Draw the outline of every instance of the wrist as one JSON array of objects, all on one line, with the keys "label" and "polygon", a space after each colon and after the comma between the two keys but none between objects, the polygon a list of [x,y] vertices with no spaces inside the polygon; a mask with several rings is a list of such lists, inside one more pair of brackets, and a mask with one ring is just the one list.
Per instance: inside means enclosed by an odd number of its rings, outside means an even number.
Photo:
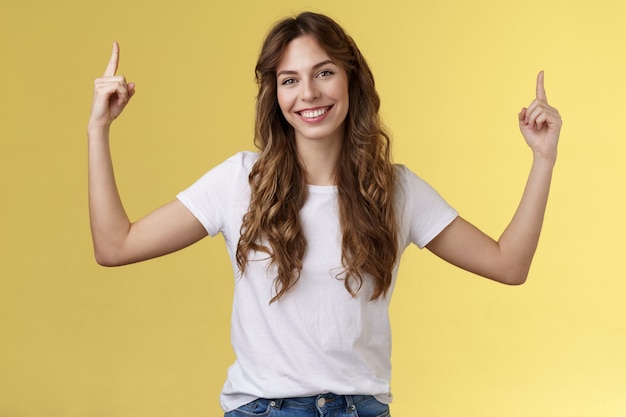
[{"label": "wrist", "polygon": [[537,152],[533,152],[533,166],[546,169],[552,170],[556,163],[557,156],[555,152],[553,155],[547,155]]},{"label": "wrist", "polygon": [[87,134],[89,139],[108,138],[110,129],[110,125],[103,125],[92,123],[90,122],[87,127]]}]

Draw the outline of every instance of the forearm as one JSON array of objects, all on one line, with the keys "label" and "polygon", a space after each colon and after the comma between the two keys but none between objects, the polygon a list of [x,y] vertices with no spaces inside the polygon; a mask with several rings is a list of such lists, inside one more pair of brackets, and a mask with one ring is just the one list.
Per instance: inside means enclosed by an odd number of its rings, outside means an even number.
[{"label": "forearm", "polygon": [[121,201],[115,179],[109,143],[109,132],[111,124],[121,113],[135,92],[135,83],[126,83],[125,77],[115,75],[119,59],[119,45],[114,43],[111,58],[103,76],[95,80],[92,110],[87,130],[88,140],[88,188],[90,220],[95,255],[98,263],[108,266],[127,264],[152,258],[172,252],[187,246],[204,237],[207,233],[203,226],[182,203],[176,200],[162,206],[135,222],[131,224]]},{"label": "forearm", "polygon": [[499,282],[515,285],[525,283],[538,242],[545,214],[562,122],[558,110],[548,105],[544,87],[544,73],[540,72],[537,79],[536,97],[528,108],[523,108],[518,115],[520,131],[533,152],[533,161],[525,189],[518,207],[511,221],[497,242],[460,217],[455,220],[428,244],[428,248],[443,259],[464,269]]},{"label": "forearm", "polygon": [[109,127],[88,127],[88,186],[90,222],[95,255],[98,263],[105,265],[113,264],[113,260],[123,243],[130,230],[130,222],[121,201],[115,179],[109,144]]},{"label": "forearm", "polygon": [[554,159],[535,156],[523,194],[518,207],[511,221],[499,239],[498,244],[507,269],[511,283],[521,283],[525,281],[534,255],[537,247],[546,209],[554,165]]}]

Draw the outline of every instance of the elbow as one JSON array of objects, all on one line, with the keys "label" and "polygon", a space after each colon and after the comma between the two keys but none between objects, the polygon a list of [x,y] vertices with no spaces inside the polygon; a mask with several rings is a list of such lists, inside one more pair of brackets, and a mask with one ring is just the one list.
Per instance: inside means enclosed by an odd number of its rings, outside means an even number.
[{"label": "elbow", "polygon": [[528,278],[529,268],[523,267],[525,268],[512,268],[508,270],[502,274],[497,278],[495,280],[506,285],[513,286],[518,286],[524,284]]},{"label": "elbow", "polygon": [[489,274],[488,278],[503,284],[510,286],[518,286],[524,284],[527,280],[532,262],[532,258],[521,258],[517,256],[515,257],[503,257],[493,264],[491,268],[488,268]]},{"label": "elbow", "polygon": [[102,254],[96,253],[95,254],[95,259],[98,265],[105,267],[109,267],[120,266],[112,259]]},{"label": "elbow", "polygon": [[118,256],[115,255],[115,251],[106,250],[96,245],[94,247],[94,254],[95,260],[100,266],[107,267],[111,267],[120,266],[124,263],[120,261]]},{"label": "elbow", "polygon": [[517,286],[522,285],[526,282],[527,278],[527,274],[523,274],[525,275],[516,275],[508,277],[505,281],[501,281],[505,284],[511,286]]},{"label": "elbow", "polygon": [[96,255],[95,259],[98,265],[105,267],[110,267],[119,266],[113,262],[112,262],[106,258],[97,256]]}]

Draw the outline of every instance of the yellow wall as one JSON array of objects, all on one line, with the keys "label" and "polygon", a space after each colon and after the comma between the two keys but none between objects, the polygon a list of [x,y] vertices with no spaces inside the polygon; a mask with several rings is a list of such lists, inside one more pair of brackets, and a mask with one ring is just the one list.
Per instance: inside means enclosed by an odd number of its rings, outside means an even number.
[{"label": "yellow wall", "polygon": [[104,71],[113,39],[122,46],[121,73],[137,83],[137,94],[113,131],[113,149],[119,184],[129,214],[134,218],[167,201],[211,167],[240,149],[250,149],[254,98],[253,67],[263,34],[276,19],[308,8],[332,15],[354,36],[374,70],[383,102],[383,116],[395,136],[395,160],[406,164],[430,182],[470,220],[496,237],[515,210],[531,157],[517,130],[516,113],[533,98],[535,72],[545,69],[548,96],[564,117],[560,154],[542,240],[527,285],[513,289],[476,278],[414,248],[406,252],[392,308],[394,332],[393,416],[509,417],[528,416],[609,417],[626,415],[626,338],[624,238],[624,153],[626,5],[622,0],[572,1],[568,0],[330,1],[139,1],[3,1],[0,11],[0,408],[0,417],[147,417],[220,415],[218,395],[232,357],[228,337],[232,274],[221,239],[206,240],[183,252],[138,265],[109,269],[97,266],[92,257],[86,201],[86,128],[93,79]]}]

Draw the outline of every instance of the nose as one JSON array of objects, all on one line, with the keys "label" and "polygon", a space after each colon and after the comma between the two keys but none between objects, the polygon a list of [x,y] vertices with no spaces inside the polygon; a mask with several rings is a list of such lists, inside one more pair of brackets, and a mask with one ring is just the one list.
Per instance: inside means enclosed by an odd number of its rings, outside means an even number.
[{"label": "nose", "polygon": [[307,80],[302,83],[301,99],[304,101],[312,101],[320,97],[319,91],[316,86],[314,80]]}]

